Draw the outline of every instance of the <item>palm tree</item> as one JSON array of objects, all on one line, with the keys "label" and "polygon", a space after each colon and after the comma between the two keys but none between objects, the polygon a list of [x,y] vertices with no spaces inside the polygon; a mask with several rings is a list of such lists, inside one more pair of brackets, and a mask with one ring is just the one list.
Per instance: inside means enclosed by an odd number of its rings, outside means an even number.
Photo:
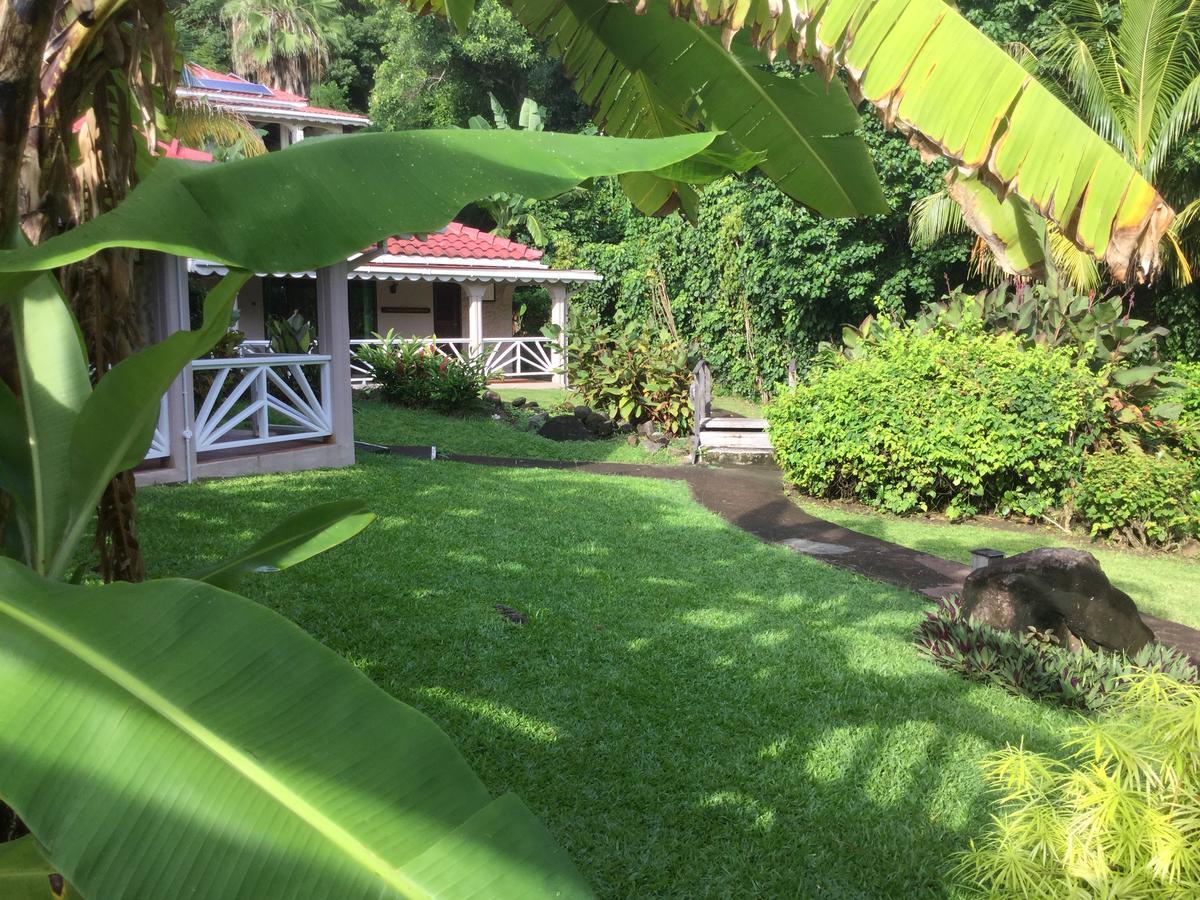
[{"label": "palm tree", "polygon": [[[1053,80],[1097,134],[1112,144],[1146,181],[1157,184],[1179,212],[1164,234],[1166,269],[1173,282],[1190,284],[1194,267],[1200,263],[1200,197],[1195,196],[1195,185],[1172,184],[1164,176],[1170,159],[1200,119],[1200,0],[1121,0],[1119,20],[1112,22],[1111,7],[1096,0],[1066,0],[1064,18],[1038,48],[1040,60],[1022,48],[1022,56],[1029,69]],[[914,243],[927,243],[943,235],[969,230],[962,213],[944,191],[918,201],[910,218]],[[1052,225],[1046,227],[1047,251],[1058,269],[1079,289],[1096,287],[1101,279],[1099,270],[1062,243],[1061,232]],[[977,252],[976,261],[988,260],[987,251]]]},{"label": "palm tree", "polygon": [[230,28],[234,68],[243,76],[281,90],[307,96],[309,86],[320,77],[328,63],[331,43],[341,34],[338,0],[228,0],[222,10],[222,16]]}]

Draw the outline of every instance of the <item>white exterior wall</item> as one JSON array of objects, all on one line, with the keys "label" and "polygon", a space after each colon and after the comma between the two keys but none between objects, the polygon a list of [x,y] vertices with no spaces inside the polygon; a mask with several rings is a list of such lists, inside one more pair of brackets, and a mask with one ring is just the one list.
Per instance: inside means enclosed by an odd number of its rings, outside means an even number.
[{"label": "white exterior wall", "polygon": [[[433,283],[421,281],[378,281],[377,286],[377,312],[378,332],[384,333],[393,328],[400,337],[428,337],[433,335]],[[483,337],[512,337],[512,286],[487,284],[484,291],[483,316]],[[469,299],[465,287],[461,292],[462,338],[468,337],[469,325]],[[428,311],[419,313],[385,312],[386,307],[420,307]]]},{"label": "white exterior wall", "polygon": [[[431,335],[433,330],[433,295],[432,284],[427,282],[395,281],[377,281],[377,331],[385,335],[391,328],[401,337],[426,337]],[[384,311],[388,307],[421,307],[426,311],[419,313],[401,313]],[[466,320],[464,315],[464,330]]]},{"label": "white exterior wall", "polygon": [[247,340],[265,340],[265,329],[263,305],[263,287],[262,278],[256,276],[249,279],[239,292],[237,302],[239,314],[237,328],[245,334]]}]

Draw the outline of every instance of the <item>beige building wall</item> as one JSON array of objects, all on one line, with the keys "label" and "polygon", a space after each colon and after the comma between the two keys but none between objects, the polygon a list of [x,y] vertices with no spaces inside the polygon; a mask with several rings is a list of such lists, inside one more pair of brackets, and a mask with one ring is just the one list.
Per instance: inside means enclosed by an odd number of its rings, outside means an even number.
[{"label": "beige building wall", "polygon": [[382,281],[376,281],[377,311],[377,329],[380,334],[386,334],[391,328],[401,337],[429,337],[433,330],[433,301],[432,284],[428,282],[396,281]]}]

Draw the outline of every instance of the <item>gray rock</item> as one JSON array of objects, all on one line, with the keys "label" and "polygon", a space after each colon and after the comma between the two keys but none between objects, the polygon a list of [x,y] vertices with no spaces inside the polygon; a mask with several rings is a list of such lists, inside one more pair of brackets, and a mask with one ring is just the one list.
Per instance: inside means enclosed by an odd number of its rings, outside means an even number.
[{"label": "gray rock", "polygon": [[627,421],[622,421],[616,425],[616,433],[624,435],[634,434],[635,430],[635,426],[631,423]]},{"label": "gray rock", "polygon": [[535,414],[528,419],[526,425],[526,429],[530,431],[539,431],[547,422],[549,417],[545,412]]},{"label": "gray rock", "polygon": [[642,449],[648,452],[657,452],[663,450],[666,445],[663,443],[652,438],[645,437],[641,437],[638,442],[638,446]]},{"label": "gray rock", "polygon": [[583,419],[585,426],[590,430],[598,433],[600,428],[605,425],[611,426],[611,421],[606,414],[597,412],[592,412]]},{"label": "gray rock", "polygon": [[540,404],[535,401],[527,401],[523,407],[527,410],[541,410]]},{"label": "gray rock", "polygon": [[538,430],[538,434],[549,439],[560,441],[575,441],[592,439],[593,435],[586,427],[580,419],[573,415],[560,415],[549,418]]},{"label": "gray rock", "polygon": [[1141,619],[1132,599],[1108,580],[1095,557],[1085,551],[1057,548],[1043,548],[1009,557],[972,572],[966,580],[963,592],[963,613],[994,627],[1020,634],[1031,627],[1043,632],[1053,632],[1064,646],[1077,646],[1080,639],[1090,647],[1135,652],[1154,639],[1154,634]]},{"label": "gray rock", "polygon": [[636,432],[644,437],[651,437],[655,432],[656,428],[653,422],[648,421],[640,423],[636,428]]},{"label": "gray rock", "polygon": [[595,434],[600,437],[607,438],[613,436],[615,430],[614,425],[610,420],[605,420],[596,427],[594,431]]},{"label": "gray rock", "polygon": [[637,446],[639,443],[639,437],[635,434],[628,434],[626,439],[627,443],[631,446]]},{"label": "gray rock", "polygon": [[526,405],[527,401],[526,397],[516,397],[511,402],[511,406],[515,408],[520,408]]},{"label": "gray rock", "polygon": [[495,405],[500,405],[502,402],[501,397],[495,392],[489,389],[484,391],[481,398],[485,401]]},{"label": "gray rock", "polygon": [[583,405],[576,405],[573,410],[574,415],[581,421],[586,419],[593,412],[590,407]]}]

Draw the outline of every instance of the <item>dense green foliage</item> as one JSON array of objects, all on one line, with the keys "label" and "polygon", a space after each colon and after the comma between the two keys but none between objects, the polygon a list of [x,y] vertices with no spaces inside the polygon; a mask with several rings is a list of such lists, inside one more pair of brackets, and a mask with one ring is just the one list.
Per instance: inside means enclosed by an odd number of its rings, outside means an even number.
[{"label": "dense green foliage", "polygon": [[[688,347],[665,328],[651,329],[634,321],[621,326],[603,325],[587,312],[577,312],[568,329],[566,352],[568,381],[585,404],[609,415],[615,422],[626,422],[635,425],[650,421],[670,435],[686,433],[691,428],[693,412],[689,398],[693,366]],[[548,336],[557,337],[558,331],[552,325],[546,329]]]},{"label": "dense green foliage", "polygon": [[984,509],[1037,517],[1057,507],[1101,421],[1094,373],[1065,350],[1039,347],[1023,348],[1014,336],[988,336],[975,326],[925,332],[884,323],[872,350],[853,359],[826,353],[801,384],[784,392],[768,410],[772,441],[784,472],[804,491],[820,496],[853,498],[896,513],[943,509],[954,519]]},{"label": "dense green foliage", "polygon": [[720,383],[747,396],[769,391],[783,378],[793,357],[802,367],[819,342],[832,336],[845,321],[857,321],[872,310],[909,310],[944,287],[947,273],[957,282],[965,277],[968,245],[960,239],[917,252],[908,245],[906,213],[912,199],[930,191],[940,178],[938,169],[922,165],[917,154],[899,137],[887,134],[871,119],[865,119],[865,133],[894,211],[890,215],[853,220],[822,220],[798,206],[762,177],[727,178],[704,189],[695,226],[678,216],[651,220],[638,214],[614,182],[600,182],[591,193],[568,195],[538,210],[555,264],[594,268],[606,280],[574,296],[572,302],[618,324],[661,319],[664,307],[671,312],[681,337],[698,345]]},{"label": "dense green foliage", "polygon": [[439,351],[434,344],[402,339],[390,332],[383,336],[375,335],[383,343],[361,345],[356,352],[355,357],[372,371],[374,383],[385,400],[396,405],[414,408],[432,408],[442,412],[469,409],[476,405],[487,385],[488,373],[484,359],[467,355],[461,357],[448,355]]},{"label": "dense green foliage", "polygon": [[986,835],[964,856],[959,872],[964,881],[994,896],[1017,896],[1034,900],[1074,897],[1194,897],[1200,895],[1200,841],[1195,840],[1200,816],[1200,688],[1160,675],[1145,674],[1134,678],[1099,721],[1074,724],[1062,746],[1069,761],[1011,746],[988,759],[985,774],[1001,809]]},{"label": "dense green foliage", "polygon": [[1073,494],[1076,514],[1089,524],[1092,535],[1116,536],[1136,546],[1161,545],[1169,546],[1200,535],[1200,462],[1194,457],[1188,458],[1166,448],[1149,453],[1135,444],[1099,447],[1085,457],[1081,479]]},{"label": "dense green foliage", "polygon": [[1055,635],[1032,632],[1019,636],[990,626],[963,614],[961,597],[953,595],[940,599],[935,610],[928,613],[916,631],[917,645],[938,665],[972,680],[997,685],[1016,694],[1084,710],[1099,710],[1110,704],[1135,673],[1146,671],[1162,672],[1179,681],[1200,685],[1200,670],[1186,653],[1153,641],[1134,654],[1089,648],[1085,644],[1075,651],[1060,645]]}]

